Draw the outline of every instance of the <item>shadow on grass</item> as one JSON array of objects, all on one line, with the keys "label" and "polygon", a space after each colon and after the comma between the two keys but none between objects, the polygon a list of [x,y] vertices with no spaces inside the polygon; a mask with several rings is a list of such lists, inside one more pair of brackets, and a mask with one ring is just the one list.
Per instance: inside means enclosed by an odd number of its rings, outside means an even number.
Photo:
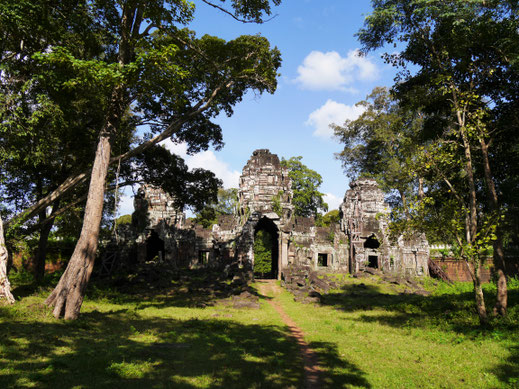
[{"label": "shadow on grass", "polygon": [[110,302],[123,304],[130,303],[138,304],[139,309],[152,306],[157,308],[170,307],[202,308],[206,306],[212,306],[228,298],[239,294],[245,291],[258,296],[255,290],[239,282],[232,282],[221,273],[210,269],[200,269],[168,271],[166,267],[164,274],[159,270],[130,280],[117,280],[113,281],[101,280],[95,280],[87,292],[87,296],[93,299],[100,298]]},{"label": "shadow on grass", "polygon": [[[201,308],[215,305],[226,299],[246,291],[259,297],[255,290],[240,282],[233,282],[218,272],[211,269],[197,269],[173,270],[166,265],[160,265],[146,268],[143,272],[130,275],[117,275],[111,279],[94,277],[88,285],[86,298],[93,300],[97,299],[116,304],[136,304],[141,309],[152,306],[157,308],[170,307]],[[58,282],[60,274],[46,274],[44,282],[37,284],[30,276],[22,280],[16,278],[12,292],[17,300],[36,294],[50,293]]]},{"label": "shadow on grass", "polygon": [[[344,312],[362,312],[354,319],[368,323],[374,322],[400,329],[412,329],[437,330],[428,332],[432,339],[441,343],[458,343],[466,339],[491,339],[503,343],[509,349],[510,355],[504,363],[492,369],[491,373],[495,374],[505,385],[519,385],[519,345],[519,289],[509,289],[508,294],[509,312],[507,318],[490,318],[490,322],[486,327],[481,326],[476,312],[473,293],[453,290],[442,295],[426,296],[410,294],[391,294],[383,293],[378,285],[349,284],[342,287],[340,292],[332,292],[323,296],[321,304],[333,307]],[[494,289],[488,284],[485,294],[487,309],[490,315],[496,298]],[[379,309],[386,311],[381,313]]]},{"label": "shadow on grass", "polygon": [[[114,387],[173,387],[177,388],[210,387],[220,388],[257,387],[285,388],[299,386],[302,375],[301,363],[297,356],[297,346],[282,328],[274,326],[244,325],[231,321],[207,320],[188,320],[184,321],[156,318],[141,318],[135,312],[119,311],[107,314],[95,312],[82,314],[81,318],[74,322],[31,323],[15,320],[0,324],[0,333],[4,335],[0,343],[2,350],[0,387],[34,386],[51,388],[80,386],[85,388]],[[5,318],[6,309],[2,307],[1,313]]]},{"label": "shadow on grass", "polygon": [[[519,316],[519,309],[515,308],[519,301],[519,289],[509,290],[508,294],[511,320],[492,320],[488,327],[481,327],[476,312],[473,293],[454,291],[434,296],[425,296],[413,294],[390,294],[382,292],[380,287],[376,285],[354,284],[343,285],[340,292],[332,292],[323,296],[321,305],[332,306],[341,311],[348,312],[366,312],[381,308],[393,314],[374,315],[370,314],[361,316],[364,321],[376,321],[386,325],[400,328],[404,325],[414,327],[434,328],[466,335],[486,334],[497,329],[506,335],[514,335],[519,328],[519,321],[515,319]],[[487,290],[485,294],[488,312],[491,312],[491,308],[495,300],[495,291]]]},{"label": "shadow on grass", "polygon": [[[83,313],[77,321],[69,322],[62,321],[40,322],[33,320],[24,320],[23,316],[35,315],[33,311],[24,313],[23,309],[41,310],[43,315],[48,308],[40,305],[22,308],[0,307],[0,356],[0,387],[35,386],[41,388],[68,388],[78,386],[85,388],[111,388],[115,387],[136,388],[158,387],[185,388],[205,387],[220,388],[252,388],[257,387],[280,388],[301,387],[303,376],[302,363],[296,343],[284,327],[249,324],[245,325],[231,320],[181,320],[157,318],[142,318],[136,311],[124,310],[107,313],[93,312]],[[340,359],[334,345],[324,342],[311,345],[318,353],[321,360],[332,369],[326,380],[330,387],[352,384],[368,387],[361,371]]]},{"label": "shadow on grass", "polygon": [[357,387],[371,388],[370,384],[365,377],[365,373],[356,366],[340,357],[338,353],[337,346],[328,342],[312,342],[308,345],[317,355],[319,364],[323,369],[321,376],[323,387],[334,388],[338,388],[354,386]]},{"label": "shadow on grass", "polygon": [[519,387],[519,345],[510,346],[510,354],[504,363],[496,367],[492,372],[504,383],[509,385],[510,387],[515,388]]}]

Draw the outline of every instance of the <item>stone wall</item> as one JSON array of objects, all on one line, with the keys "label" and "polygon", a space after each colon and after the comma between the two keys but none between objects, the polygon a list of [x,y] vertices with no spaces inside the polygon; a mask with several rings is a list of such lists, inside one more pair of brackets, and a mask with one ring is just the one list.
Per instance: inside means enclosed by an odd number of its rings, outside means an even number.
[{"label": "stone wall", "polygon": [[368,267],[377,268],[387,273],[396,273],[408,276],[423,276],[429,274],[428,269],[429,248],[426,238],[422,233],[408,237],[400,236],[395,243],[390,241],[388,231],[389,206],[384,202],[384,194],[374,179],[360,179],[350,184],[350,188],[346,193],[340,208],[341,214],[341,228],[348,237],[350,243],[349,248],[351,259],[349,272],[358,272]]},{"label": "stone wall", "polygon": [[265,149],[255,150],[243,169],[238,189],[239,203],[236,214],[220,216],[216,224],[209,230],[185,221],[185,215],[175,206],[174,199],[158,189],[145,184],[139,191],[135,199],[135,212],[132,219],[132,231],[124,239],[128,242],[135,242],[138,261],[144,260],[157,251],[159,258],[174,263],[179,266],[200,267],[234,264],[252,272],[254,265],[254,252],[253,247],[256,233],[262,229],[271,234],[275,241],[273,265],[279,270],[278,275],[291,264],[315,270],[358,272],[368,267],[375,267],[387,272],[421,276],[427,274],[428,245],[424,237],[402,238],[392,243],[387,239],[389,206],[384,202],[384,194],[374,180],[364,179],[352,182],[340,208],[341,219],[339,224],[328,227],[317,227],[313,218],[295,217],[293,213],[291,181],[287,169],[282,167],[279,158]]}]

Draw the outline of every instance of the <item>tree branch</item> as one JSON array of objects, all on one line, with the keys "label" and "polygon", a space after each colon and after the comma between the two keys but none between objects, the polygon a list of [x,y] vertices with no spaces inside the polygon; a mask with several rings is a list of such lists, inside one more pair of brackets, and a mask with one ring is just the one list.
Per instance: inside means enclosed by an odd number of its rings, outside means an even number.
[{"label": "tree branch", "polygon": [[[127,152],[116,157],[110,159],[110,164],[125,160],[134,156],[144,151],[154,145],[169,137],[184,124],[192,118],[209,108],[211,104],[222,89],[230,88],[234,84],[233,80],[223,83],[216,87],[209,96],[201,100],[193,107],[191,111],[181,118],[172,121],[164,131],[158,135]],[[26,210],[14,216],[4,224],[7,226],[15,222],[22,222],[33,217],[39,212],[73,188],[82,183],[90,176],[91,168],[79,174],[68,178],[56,189],[51,193],[37,202]]]},{"label": "tree branch", "polygon": [[207,0],[202,0],[204,3],[230,16],[237,21],[241,22],[242,23],[251,23],[262,24],[270,21],[279,15],[276,14],[269,18],[265,20],[248,20],[237,17],[236,15],[226,9],[211,2]]}]

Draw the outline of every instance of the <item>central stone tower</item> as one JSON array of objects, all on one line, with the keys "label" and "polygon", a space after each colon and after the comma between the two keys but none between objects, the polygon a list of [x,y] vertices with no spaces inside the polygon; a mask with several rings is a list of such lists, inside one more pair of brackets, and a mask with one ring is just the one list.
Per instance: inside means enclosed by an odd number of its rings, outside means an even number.
[{"label": "central stone tower", "polygon": [[253,247],[256,234],[261,230],[270,235],[273,245],[272,251],[273,255],[272,262],[273,276],[278,277],[280,269],[288,264],[288,235],[286,230],[293,213],[291,181],[288,175],[288,169],[283,168],[277,155],[271,153],[266,149],[259,149],[254,151],[251,157],[243,169],[239,185],[239,204],[238,215],[241,232],[236,240],[236,257],[243,265],[253,267],[254,263]]},{"label": "central stone tower", "polygon": [[270,215],[271,218],[280,219],[290,219],[293,211],[292,198],[291,181],[288,175],[288,170],[282,167],[278,156],[270,153],[269,149],[260,149],[254,151],[251,157],[243,169],[239,184],[239,215],[245,221],[251,214],[258,213],[265,215],[274,213],[278,216]]}]

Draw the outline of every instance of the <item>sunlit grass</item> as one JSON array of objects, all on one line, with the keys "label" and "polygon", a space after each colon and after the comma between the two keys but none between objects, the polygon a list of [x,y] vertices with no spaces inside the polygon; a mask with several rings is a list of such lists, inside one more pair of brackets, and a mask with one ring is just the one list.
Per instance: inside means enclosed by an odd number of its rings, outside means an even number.
[{"label": "sunlit grass", "polygon": [[[286,388],[303,386],[302,362],[296,345],[276,311],[267,301],[273,294],[260,299],[261,309],[234,309],[227,299],[216,299],[176,281],[152,294],[135,292],[128,294],[102,284],[92,284],[79,320],[70,322],[54,319],[51,310],[42,303],[49,291],[48,287],[32,289],[26,279],[14,287],[18,302],[13,306],[0,305],[0,387],[29,387],[68,388],[72,387],[185,388]],[[420,388],[484,388],[517,387],[519,375],[518,309],[519,283],[513,279],[510,283],[510,316],[504,320],[492,320],[488,328],[480,328],[474,309],[470,284],[426,285],[432,294],[427,297],[403,294],[401,286],[385,284],[375,277],[361,280],[344,275],[334,275],[341,286],[324,297],[321,305],[305,305],[295,302],[288,292],[275,296],[286,311],[304,331],[306,340],[317,353],[324,373],[323,384],[328,387]],[[495,286],[485,285],[489,305],[494,297]]]},{"label": "sunlit grass", "polygon": [[[510,294],[512,307],[509,318],[502,320],[494,320],[488,328],[480,328],[473,304],[470,284],[439,285],[431,297],[401,295],[394,291],[381,289],[377,278],[353,281],[324,297],[322,305],[318,307],[301,306],[287,293],[281,296],[285,309],[304,331],[308,342],[319,350],[321,344],[332,344],[340,361],[325,361],[330,352],[323,354],[322,359],[330,387],[339,387],[345,385],[390,388],[412,387],[481,388],[514,387],[519,373],[519,355],[517,351],[518,331],[517,313],[518,289],[511,289]],[[489,285],[484,288],[491,301],[493,286]],[[365,284],[360,290],[353,285]]]}]

